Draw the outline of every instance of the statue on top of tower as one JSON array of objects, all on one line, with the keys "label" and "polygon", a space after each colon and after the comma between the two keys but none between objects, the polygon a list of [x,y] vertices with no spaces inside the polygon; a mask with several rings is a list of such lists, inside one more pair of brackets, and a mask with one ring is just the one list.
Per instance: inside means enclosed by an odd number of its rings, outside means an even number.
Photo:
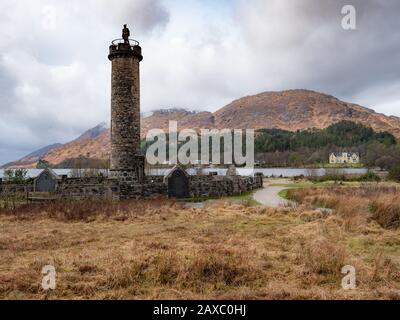
[{"label": "statue on top of tower", "polygon": [[127,29],[127,24],[124,24],[124,29],[122,31],[122,37],[124,41],[124,42],[128,44],[129,43],[130,31],[128,27]]}]

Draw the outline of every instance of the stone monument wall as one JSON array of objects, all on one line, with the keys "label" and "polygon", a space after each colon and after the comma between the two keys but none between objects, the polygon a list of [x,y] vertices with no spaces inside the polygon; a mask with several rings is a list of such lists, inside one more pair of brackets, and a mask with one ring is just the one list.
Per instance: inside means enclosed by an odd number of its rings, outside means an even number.
[{"label": "stone monument wall", "polygon": [[[163,177],[157,176],[147,176],[142,183],[135,182],[131,183],[126,183],[122,182],[117,179],[97,178],[71,178],[65,179],[58,184],[57,193],[61,198],[78,200],[87,199],[120,200],[150,198],[162,196],[168,197],[168,182]],[[195,198],[213,198],[224,197],[243,194],[243,193],[262,188],[263,180],[261,176],[252,177],[236,176],[229,177],[217,176],[189,176],[189,196]]]},{"label": "stone monument wall", "polygon": [[118,179],[111,179],[99,177],[95,177],[93,178],[72,178],[64,179],[59,183],[57,187],[56,194],[62,199],[84,200],[85,199],[108,200],[119,200],[120,188]]}]

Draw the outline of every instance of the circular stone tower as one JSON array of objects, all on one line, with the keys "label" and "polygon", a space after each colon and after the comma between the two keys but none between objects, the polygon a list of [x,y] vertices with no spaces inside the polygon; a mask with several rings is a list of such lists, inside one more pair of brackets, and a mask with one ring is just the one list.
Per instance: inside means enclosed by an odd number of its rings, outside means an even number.
[{"label": "circular stone tower", "polygon": [[139,65],[143,58],[139,44],[137,41],[129,39],[130,32],[125,24],[121,39],[114,40],[111,45],[108,58],[112,63],[111,117],[111,154],[110,165],[111,177],[119,179],[122,182],[141,182],[144,178],[144,156],[141,155],[140,146],[140,76]]}]

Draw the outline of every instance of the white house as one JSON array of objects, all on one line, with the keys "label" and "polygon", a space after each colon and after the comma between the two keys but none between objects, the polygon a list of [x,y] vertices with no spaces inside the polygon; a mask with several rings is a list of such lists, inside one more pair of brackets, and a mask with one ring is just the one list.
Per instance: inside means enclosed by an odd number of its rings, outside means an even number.
[{"label": "white house", "polygon": [[332,153],[330,156],[330,164],[347,164],[345,163],[352,164],[356,164],[360,163],[360,157],[357,153],[349,152],[344,152],[340,153]]}]

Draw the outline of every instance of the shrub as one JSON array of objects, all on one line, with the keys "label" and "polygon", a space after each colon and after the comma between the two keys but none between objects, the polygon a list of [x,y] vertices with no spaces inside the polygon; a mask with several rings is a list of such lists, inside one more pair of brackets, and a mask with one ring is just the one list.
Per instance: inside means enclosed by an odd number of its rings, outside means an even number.
[{"label": "shrub", "polygon": [[333,243],[325,238],[318,238],[312,242],[302,247],[299,253],[299,256],[303,262],[307,271],[312,273],[329,275],[328,274],[334,275],[340,274],[341,269],[345,264],[347,254],[344,248]]},{"label": "shrub", "polygon": [[400,164],[398,165],[393,167],[389,172],[389,177],[391,180],[400,181]]},{"label": "shrub", "polygon": [[27,179],[28,179],[27,174],[28,174],[28,170],[24,169],[14,169],[16,170],[10,169],[6,169],[4,172],[4,177],[5,181],[14,184],[22,184],[26,183]]},{"label": "shrub", "polygon": [[372,218],[380,224],[383,228],[390,229],[400,228],[400,204],[389,199],[379,199],[381,200],[376,200],[371,203],[371,211],[373,214]]},{"label": "shrub", "polygon": [[185,266],[186,270],[184,278],[186,282],[211,283],[222,283],[226,285],[238,286],[252,280],[251,278],[261,271],[255,269],[250,265],[249,261],[247,261],[236,252],[229,250],[224,250],[217,246],[203,250],[189,259],[188,264]]},{"label": "shrub", "polygon": [[381,179],[377,174],[372,171],[368,171],[367,173],[359,177],[358,181],[363,182],[368,182],[366,181],[373,182],[380,182],[381,180]]},{"label": "shrub", "polygon": [[144,255],[140,259],[136,258],[129,261],[124,261],[122,268],[118,267],[113,268],[106,280],[101,284],[107,287],[117,289],[129,287],[139,283],[144,284],[160,286],[172,286],[180,288],[191,289],[195,291],[201,291],[206,286],[225,286],[238,287],[257,280],[262,276],[262,269],[252,264],[249,258],[244,258],[242,251],[217,245],[215,246],[206,246],[198,250],[185,254],[181,252],[159,251],[155,254],[151,255]]},{"label": "shrub", "polygon": [[381,181],[381,179],[376,173],[372,171],[368,171],[368,172],[362,175],[350,175],[333,173],[318,177],[309,177],[308,179],[313,182],[317,182],[336,181],[358,182],[377,182]]},{"label": "shrub", "polygon": [[4,208],[0,207],[0,215],[10,215],[22,219],[33,219],[36,217],[43,216],[62,221],[91,221],[99,216],[112,218],[121,220],[125,220],[129,218],[133,218],[147,214],[153,214],[158,213],[162,209],[162,213],[168,213],[175,205],[180,206],[173,201],[161,199],[145,200],[139,202],[131,200],[118,202],[95,200],[73,201],[60,200],[52,202],[22,204],[12,208]]}]

